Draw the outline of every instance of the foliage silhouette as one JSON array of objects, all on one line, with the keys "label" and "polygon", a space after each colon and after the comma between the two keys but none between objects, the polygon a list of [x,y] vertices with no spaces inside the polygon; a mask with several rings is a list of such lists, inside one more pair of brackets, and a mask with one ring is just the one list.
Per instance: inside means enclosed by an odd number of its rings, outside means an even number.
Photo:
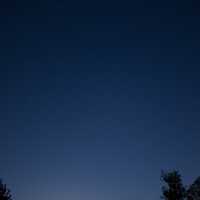
[{"label": "foliage silhouette", "polygon": [[175,170],[174,171],[166,172],[162,171],[161,176],[161,181],[162,181],[164,185],[162,187],[162,198],[166,200],[200,200],[200,177],[199,177],[187,188],[183,185],[182,180],[182,178],[179,172]]},{"label": "foliage silhouette", "polygon": [[170,172],[162,172],[161,176],[161,180],[164,184],[163,188],[162,186],[162,191],[163,195],[162,198],[164,198],[166,200],[184,200],[186,196],[186,190],[182,183],[182,179],[181,176],[178,171],[172,171]]},{"label": "foliage silhouette", "polygon": [[199,177],[194,181],[193,185],[192,183],[191,185],[187,191],[187,200],[200,200],[200,177]]},{"label": "foliage silhouette", "polygon": [[3,180],[0,180],[0,200],[12,200],[12,197],[10,191],[7,187],[8,186],[1,181]]}]

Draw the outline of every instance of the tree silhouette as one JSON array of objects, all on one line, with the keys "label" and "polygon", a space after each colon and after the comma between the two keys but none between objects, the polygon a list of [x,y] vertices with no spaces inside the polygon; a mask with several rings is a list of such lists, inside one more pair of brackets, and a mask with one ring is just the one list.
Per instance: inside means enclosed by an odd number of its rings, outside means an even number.
[{"label": "tree silhouette", "polygon": [[161,176],[161,180],[164,184],[164,186],[162,188],[162,194],[163,194],[162,198],[164,198],[166,200],[184,200],[186,196],[186,190],[182,183],[182,179],[181,176],[178,171],[172,171],[170,172],[162,172]]},{"label": "tree silhouette", "polygon": [[187,200],[200,200],[200,177],[199,177],[194,181],[193,185],[192,183],[191,185],[187,191]]},{"label": "tree silhouette", "polygon": [[0,182],[0,200],[12,200],[12,197],[10,191],[7,187],[6,184],[3,183],[1,179]]}]

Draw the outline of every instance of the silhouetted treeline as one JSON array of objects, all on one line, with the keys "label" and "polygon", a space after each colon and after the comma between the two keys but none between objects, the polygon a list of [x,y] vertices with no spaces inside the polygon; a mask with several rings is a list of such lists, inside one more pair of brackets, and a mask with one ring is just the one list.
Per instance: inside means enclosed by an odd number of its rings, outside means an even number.
[{"label": "silhouetted treeline", "polygon": [[[161,173],[162,189],[162,198],[165,200],[200,200],[200,177],[197,178],[192,184],[187,187],[183,184],[181,175],[180,174],[178,171],[174,170],[175,171],[163,172]],[[10,191],[7,187],[7,185],[3,183],[1,179],[0,180],[0,200],[12,200],[12,197]]]},{"label": "silhouetted treeline", "polygon": [[161,175],[161,179],[164,185],[162,187],[162,198],[164,198],[166,200],[200,200],[200,177],[197,178],[191,185],[187,187],[183,185],[182,178],[179,172],[175,170],[174,171],[166,172],[162,172]]}]

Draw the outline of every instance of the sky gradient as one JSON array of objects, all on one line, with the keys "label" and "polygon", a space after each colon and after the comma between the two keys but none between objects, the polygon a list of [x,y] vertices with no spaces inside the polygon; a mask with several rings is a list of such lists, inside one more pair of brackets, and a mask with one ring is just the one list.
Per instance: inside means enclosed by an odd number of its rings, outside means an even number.
[{"label": "sky gradient", "polygon": [[77,1],[72,2],[48,0],[20,1],[1,1],[0,12],[0,125],[0,176],[9,185],[15,200],[53,200],[57,199],[76,200],[156,200],[160,199],[160,170],[165,169],[179,169],[184,177],[184,181],[188,184],[200,174],[200,77],[199,58],[200,52],[199,3],[195,1],[149,1],[145,0],[128,2],[116,1],[101,2]]}]

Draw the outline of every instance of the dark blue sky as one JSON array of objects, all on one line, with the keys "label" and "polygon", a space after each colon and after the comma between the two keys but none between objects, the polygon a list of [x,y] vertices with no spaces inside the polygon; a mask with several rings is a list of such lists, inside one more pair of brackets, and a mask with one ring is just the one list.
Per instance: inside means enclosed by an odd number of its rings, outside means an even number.
[{"label": "dark blue sky", "polygon": [[187,184],[199,174],[200,162],[200,92],[200,68],[200,50],[199,5],[197,1],[149,1],[145,0],[128,2],[124,1],[76,1],[72,2],[48,0],[22,1],[1,1],[0,10],[0,124],[0,175],[10,187],[16,200],[53,200],[57,199],[80,200],[132,200],[136,199],[147,200],[160,200],[160,183],[159,178],[161,169],[179,169],[182,173]]}]

